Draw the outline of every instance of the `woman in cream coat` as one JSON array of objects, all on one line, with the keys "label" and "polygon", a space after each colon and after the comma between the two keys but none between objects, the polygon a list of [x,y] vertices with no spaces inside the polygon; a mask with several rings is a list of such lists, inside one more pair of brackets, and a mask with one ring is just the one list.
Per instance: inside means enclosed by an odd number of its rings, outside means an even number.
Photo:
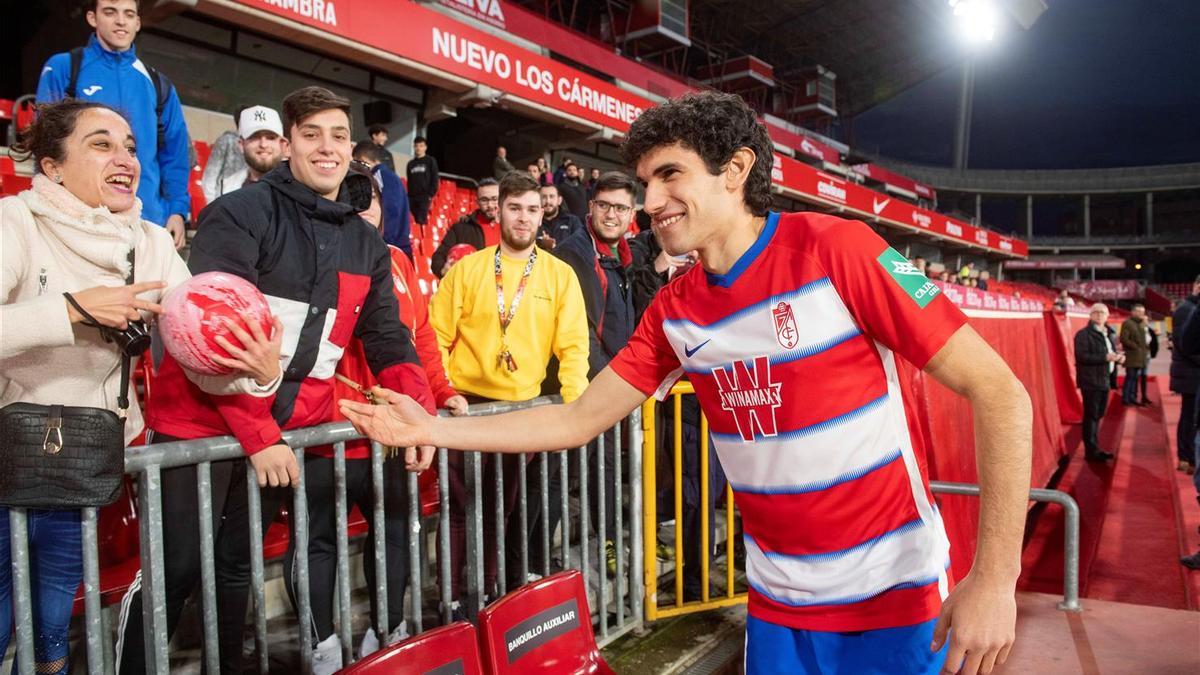
[{"label": "woman in cream coat", "polygon": [[[190,277],[187,266],[176,252],[170,234],[140,217],[141,203],[136,197],[140,168],[130,126],[118,112],[101,104],[70,100],[40,108],[38,118],[18,151],[33,157],[36,172],[31,189],[0,202],[0,407],[15,402],[96,407],[117,411],[121,356],[64,298],[66,292],[101,324],[119,329],[161,311],[159,303],[167,291]],[[75,510],[28,510],[36,668],[38,673],[66,673],[68,661],[67,631],[74,597],[82,576],[80,514]],[[196,383],[209,392],[269,395],[279,383],[279,330],[275,339],[250,339],[227,363],[241,372],[226,378],[195,377]],[[12,625],[8,510],[0,507],[0,654],[4,653]],[[133,396],[124,429],[127,444],[143,430],[142,414]],[[132,249],[137,283],[126,286]]]}]

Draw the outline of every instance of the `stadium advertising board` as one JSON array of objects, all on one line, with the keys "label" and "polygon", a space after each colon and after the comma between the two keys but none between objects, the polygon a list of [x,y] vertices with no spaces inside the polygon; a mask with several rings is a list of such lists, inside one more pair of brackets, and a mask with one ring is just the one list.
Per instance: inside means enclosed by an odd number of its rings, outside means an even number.
[{"label": "stadium advertising board", "polygon": [[970,313],[997,312],[1021,313],[1038,312],[1044,311],[1045,307],[1040,301],[987,291],[935,280],[931,280],[952,303]]},{"label": "stadium advertising board", "polygon": [[772,179],[795,198],[846,208],[870,220],[876,220],[907,229],[926,232],[937,237],[954,240],[971,246],[1016,256],[1025,256],[1029,253],[1027,243],[986,230],[892,197],[776,153]]},{"label": "stadium advertising board", "polygon": [[608,83],[414,3],[385,0],[328,1],[314,0],[237,0],[243,5],[266,11],[417,62],[605,127],[623,132],[651,102]]}]

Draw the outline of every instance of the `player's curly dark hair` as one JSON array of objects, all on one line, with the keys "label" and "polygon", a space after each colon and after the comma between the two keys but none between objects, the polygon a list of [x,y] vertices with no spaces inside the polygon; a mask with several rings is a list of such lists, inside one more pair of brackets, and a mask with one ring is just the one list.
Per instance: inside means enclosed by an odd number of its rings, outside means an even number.
[{"label": "player's curly dark hair", "polygon": [[655,148],[677,142],[699,154],[711,174],[718,175],[739,148],[746,147],[755,152],[756,160],[744,186],[744,203],[754,216],[764,216],[772,206],[771,177],[773,145],[765,128],[759,121],[754,111],[738,95],[707,91],[687,94],[646,110],[634,121],[620,149],[624,161],[633,169],[641,158]]}]

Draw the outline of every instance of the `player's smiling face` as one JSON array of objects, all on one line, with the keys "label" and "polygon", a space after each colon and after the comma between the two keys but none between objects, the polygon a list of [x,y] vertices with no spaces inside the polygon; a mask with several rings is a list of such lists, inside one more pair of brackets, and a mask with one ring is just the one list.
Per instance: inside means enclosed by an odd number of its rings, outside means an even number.
[{"label": "player's smiling face", "polygon": [[699,154],[679,143],[654,148],[639,160],[636,169],[637,177],[646,188],[644,209],[650,217],[652,226],[662,245],[669,255],[682,255],[694,250],[706,248],[712,239],[723,231],[723,226],[744,209],[741,191],[730,191],[723,171],[717,175],[711,174]]}]

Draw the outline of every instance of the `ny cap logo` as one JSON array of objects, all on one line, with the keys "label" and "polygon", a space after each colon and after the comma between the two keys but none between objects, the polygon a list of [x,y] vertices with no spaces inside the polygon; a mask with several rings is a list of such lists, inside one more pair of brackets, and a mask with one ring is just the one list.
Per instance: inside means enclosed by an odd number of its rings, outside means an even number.
[{"label": "ny cap logo", "polygon": [[254,113],[254,120],[260,122],[266,122],[266,115],[265,111],[261,110],[255,110]]}]

